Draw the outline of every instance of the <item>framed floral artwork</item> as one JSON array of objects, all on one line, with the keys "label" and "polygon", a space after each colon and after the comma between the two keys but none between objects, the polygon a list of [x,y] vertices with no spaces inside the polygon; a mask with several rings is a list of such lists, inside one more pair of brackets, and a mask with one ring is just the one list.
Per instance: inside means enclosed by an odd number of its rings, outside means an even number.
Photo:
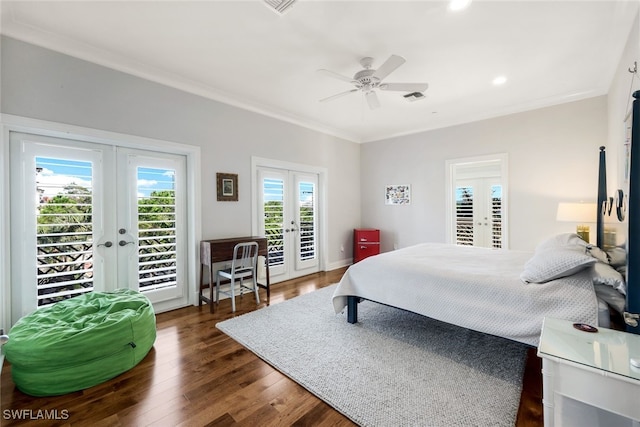
[{"label": "framed floral artwork", "polygon": [[405,205],[410,204],[411,196],[410,185],[385,185],[385,205]]}]

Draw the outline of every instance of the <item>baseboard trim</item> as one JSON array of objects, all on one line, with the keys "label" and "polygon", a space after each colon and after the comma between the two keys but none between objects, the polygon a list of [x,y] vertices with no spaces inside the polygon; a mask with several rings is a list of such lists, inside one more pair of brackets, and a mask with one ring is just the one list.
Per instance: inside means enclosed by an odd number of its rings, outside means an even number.
[{"label": "baseboard trim", "polygon": [[335,262],[329,263],[326,269],[326,271],[330,271],[341,268],[349,266],[353,263],[353,258],[348,258],[350,259],[343,259]]}]

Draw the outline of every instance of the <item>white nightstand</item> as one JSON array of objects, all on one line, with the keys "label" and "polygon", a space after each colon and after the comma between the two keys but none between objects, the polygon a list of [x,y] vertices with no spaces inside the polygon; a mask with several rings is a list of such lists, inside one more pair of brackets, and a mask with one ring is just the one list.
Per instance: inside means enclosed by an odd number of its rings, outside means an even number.
[{"label": "white nightstand", "polygon": [[630,358],[640,358],[640,336],[599,327],[596,333],[585,332],[574,328],[572,322],[545,317],[537,355],[542,359],[544,423],[546,427],[591,426],[611,427],[616,426],[629,426],[640,427],[640,369],[630,365]]}]

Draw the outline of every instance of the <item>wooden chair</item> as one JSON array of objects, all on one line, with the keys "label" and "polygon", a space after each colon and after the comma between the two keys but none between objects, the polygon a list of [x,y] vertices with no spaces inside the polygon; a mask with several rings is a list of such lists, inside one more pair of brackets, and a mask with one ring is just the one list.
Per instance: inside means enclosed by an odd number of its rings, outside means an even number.
[{"label": "wooden chair", "polygon": [[[219,295],[221,292],[230,296],[232,304],[232,312],[235,312],[235,290],[236,280],[239,279],[240,289],[241,296],[245,289],[253,291],[255,295],[257,304],[259,304],[259,298],[257,282],[257,269],[258,245],[255,241],[236,244],[234,248],[231,268],[220,270],[217,273],[216,288],[216,304],[219,304]],[[230,286],[229,291],[220,291],[220,279],[225,278],[230,280]],[[244,280],[251,277],[252,287],[245,285]]]}]

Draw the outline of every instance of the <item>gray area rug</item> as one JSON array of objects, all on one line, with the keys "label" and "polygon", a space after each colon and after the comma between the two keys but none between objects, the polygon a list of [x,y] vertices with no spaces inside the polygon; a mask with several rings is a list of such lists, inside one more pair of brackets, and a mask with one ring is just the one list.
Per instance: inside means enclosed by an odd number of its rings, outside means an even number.
[{"label": "gray area rug", "polygon": [[520,397],[527,347],[522,344],[461,328],[401,310],[366,301],[359,304],[358,325],[347,324],[345,314],[335,315],[331,301],[335,285],[328,287],[217,324],[218,328],[359,425],[368,426],[511,426],[515,424]]}]

